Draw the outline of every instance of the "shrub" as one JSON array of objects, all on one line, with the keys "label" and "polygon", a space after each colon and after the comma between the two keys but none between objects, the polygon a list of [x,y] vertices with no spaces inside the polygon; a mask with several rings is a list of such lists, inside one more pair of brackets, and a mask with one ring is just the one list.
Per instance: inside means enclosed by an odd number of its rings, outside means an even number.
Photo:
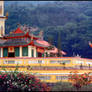
[{"label": "shrub", "polygon": [[39,91],[47,91],[47,92],[51,90],[52,89],[48,86],[47,85],[46,83],[40,81],[40,79],[39,79],[33,75],[29,74],[22,73],[16,72],[0,72],[0,92],[24,92]]},{"label": "shrub", "polygon": [[71,72],[69,76],[69,81],[71,81],[73,86],[76,87],[76,88],[78,91],[80,87],[81,88],[83,86],[90,84],[92,81],[92,75],[91,77],[90,73],[78,74],[78,72],[73,72],[73,75]]}]

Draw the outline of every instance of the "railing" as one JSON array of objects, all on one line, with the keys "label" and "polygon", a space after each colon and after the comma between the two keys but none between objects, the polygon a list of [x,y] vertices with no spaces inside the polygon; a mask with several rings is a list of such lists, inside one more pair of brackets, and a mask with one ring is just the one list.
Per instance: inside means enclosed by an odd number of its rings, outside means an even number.
[{"label": "railing", "polygon": [[55,57],[51,58],[53,57],[43,58],[31,58],[26,57],[22,58],[0,58],[0,65],[3,66],[3,65],[6,66],[15,66],[17,64],[20,66],[33,66],[33,69],[42,69],[40,70],[45,69],[49,70],[52,69],[50,70],[57,69],[55,70],[62,69],[92,69],[92,60],[80,58],[68,57],[57,58]]},{"label": "railing", "polygon": [[21,58],[15,57],[17,58],[0,58],[0,69],[5,68],[7,68],[7,70],[12,69],[14,70],[16,67],[17,64],[19,68],[19,71],[25,71],[35,73],[37,72],[38,75],[37,75],[40,79],[45,81],[48,82],[56,82],[62,80],[66,80],[68,79],[68,75],[71,74],[68,72],[77,70],[81,73],[85,72],[86,69],[87,72],[92,71],[92,59],[77,58],[71,57],[64,57],[60,58],[62,57],[56,58],[58,57],[50,57],[44,58],[46,57],[40,58],[33,58],[25,57]]}]

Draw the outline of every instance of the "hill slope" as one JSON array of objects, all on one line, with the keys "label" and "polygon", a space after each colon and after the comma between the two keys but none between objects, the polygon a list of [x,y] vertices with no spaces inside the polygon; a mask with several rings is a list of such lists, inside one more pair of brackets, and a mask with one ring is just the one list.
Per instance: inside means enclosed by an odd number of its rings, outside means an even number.
[{"label": "hill slope", "polygon": [[[80,2],[74,1],[64,1],[58,2],[60,1],[46,2],[37,2],[37,0],[35,5],[35,3],[30,1],[25,3],[25,1],[21,2],[14,2],[11,4],[10,5],[8,1],[4,3],[9,5],[5,6],[5,12],[8,11],[9,13],[9,17],[7,21],[6,22],[6,33],[8,33],[17,27],[17,23],[24,24],[31,26],[36,26],[43,30],[44,32],[44,39],[48,41],[48,39],[53,39],[52,42],[53,45],[58,46],[58,37],[60,33],[61,39],[61,48],[68,53],[67,56],[73,56],[74,54],[78,54],[84,57],[92,58],[92,50],[88,45],[88,41],[92,41],[92,6],[92,2],[90,1],[78,1]],[[25,4],[28,3],[30,4]]]}]

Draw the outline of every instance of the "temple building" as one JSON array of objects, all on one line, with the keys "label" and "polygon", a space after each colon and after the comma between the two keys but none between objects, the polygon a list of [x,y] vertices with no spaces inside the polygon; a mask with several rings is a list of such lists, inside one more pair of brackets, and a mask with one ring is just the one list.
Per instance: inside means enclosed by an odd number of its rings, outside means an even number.
[{"label": "temple building", "polygon": [[[3,36],[3,37],[0,38],[0,57],[50,57],[50,55],[58,53],[58,49],[54,46],[53,46],[49,43],[46,41],[42,39],[41,38],[40,36],[36,36],[31,33],[32,32],[27,30],[29,29],[23,30],[23,28],[19,27],[17,29],[13,31],[8,34]],[[61,54],[65,55],[66,53],[62,51],[61,50]]]}]

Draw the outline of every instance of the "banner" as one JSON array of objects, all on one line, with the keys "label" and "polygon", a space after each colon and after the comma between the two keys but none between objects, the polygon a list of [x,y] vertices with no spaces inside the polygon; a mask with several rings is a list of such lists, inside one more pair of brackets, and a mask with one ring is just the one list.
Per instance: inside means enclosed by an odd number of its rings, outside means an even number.
[{"label": "banner", "polygon": [[14,47],[8,47],[8,52],[14,52]]}]

